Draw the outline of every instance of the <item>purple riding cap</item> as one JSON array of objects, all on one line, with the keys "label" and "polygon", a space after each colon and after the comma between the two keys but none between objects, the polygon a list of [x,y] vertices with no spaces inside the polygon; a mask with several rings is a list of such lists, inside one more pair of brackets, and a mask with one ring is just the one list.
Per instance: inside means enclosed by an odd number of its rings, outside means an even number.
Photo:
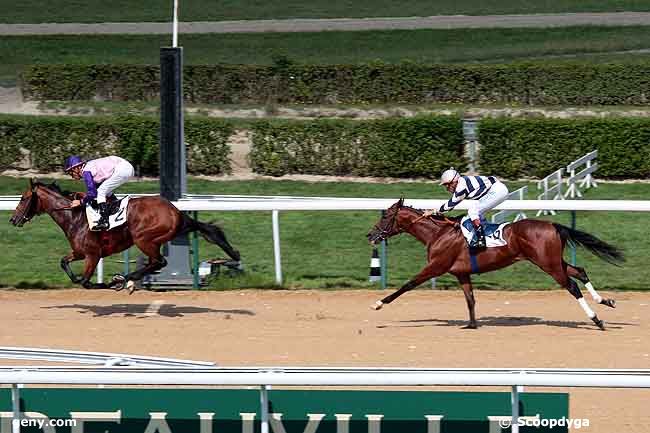
[{"label": "purple riding cap", "polygon": [[74,155],[69,157],[65,160],[64,169],[65,172],[68,172],[74,168],[84,163],[85,162],[80,156]]}]

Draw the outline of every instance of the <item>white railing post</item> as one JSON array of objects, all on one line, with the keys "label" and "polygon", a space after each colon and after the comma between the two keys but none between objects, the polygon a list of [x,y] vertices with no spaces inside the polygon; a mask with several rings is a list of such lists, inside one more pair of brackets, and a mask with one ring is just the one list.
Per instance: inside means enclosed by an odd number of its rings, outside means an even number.
[{"label": "white railing post", "polygon": [[517,385],[511,386],[511,406],[512,414],[511,429],[511,433],[519,433],[519,427],[518,423],[519,421],[519,400],[520,402],[519,394],[519,390]]},{"label": "white railing post", "polygon": [[21,429],[20,428],[21,413],[20,412],[20,392],[18,384],[12,384],[11,392],[12,402],[12,433],[20,433]]},{"label": "white railing post", "polygon": [[261,433],[269,433],[269,411],[268,388],[265,384],[260,387],[260,406],[261,404],[260,412],[261,422],[260,426],[261,430]]},{"label": "white railing post", "polygon": [[280,248],[279,220],[279,214],[278,210],[272,210],[273,242],[274,250],[275,272],[275,280],[276,284],[281,285],[282,283],[281,255]]},{"label": "white railing post", "polygon": [[97,283],[101,283],[103,282],[104,268],[104,261],[101,257],[97,265],[96,269]]}]

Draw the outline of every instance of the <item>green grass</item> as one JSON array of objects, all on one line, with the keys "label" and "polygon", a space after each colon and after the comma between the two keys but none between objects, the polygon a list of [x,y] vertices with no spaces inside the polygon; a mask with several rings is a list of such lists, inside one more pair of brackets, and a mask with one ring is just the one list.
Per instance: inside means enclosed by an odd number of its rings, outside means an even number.
[{"label": "green grass", "polygon": [[[283,55],[298,63],[311,64],[352,64],[376,61],[395,63],[406,61],[433,63],[508,62],[531,60],[546,56],[575,55],[581,60],[589,61],[594,54],[650,48],[650,33],[647,27],[602,27],[589,26],[549,29],[475,29],[345,32],[246,34],[197,34],[180,36],[180,43],[184,48],[184,61],[187,65],[224,63],[272,65],[274,56]],[[159,64],[159,48],[170,44],[169,36],[115,35],[82,36],[6,36],[0,39],[0,79],[14,78],[25,64]],[[623,56],[612,54],[598,54],[597,61],[613,60],[636,61],[649,56]]]},{"label": "green grass", "polygon": [[[377,212],[365,211],[313,212],[281,212],[280,217],[281,245],[286,288],[312,288],[369,287],[367,280],[371,250],[364,236],[379,217]],[[62,287],[71,285],[59,267],[59,259],[68,252],[69,247],[63,235],[47,215],[39,217],[23,228],[15,228],[8,223],[10,212],[0,212],[0,236],[3,240],[3,256],[0,260],[0,286],[41,287]],[[650,288],[650,269],[646,265],[650,250],[646,241],[650,215],[638,213],[608,212],[580,212],[577,227],[625,249],[628,259],[626,266],[619,268],[605,264],[587,253],[579,252],[578,263],[586,268],[597,288],[643,290]],[[189,178],[188,188],[191,193],[361,197],[395,198],[403,195],[408,198],[443,198],[447,195],[437,185],[426,183],[371,184],[367,183],[312,183],[289,181],[232,181],[214,182]],[[241,251],[246,270],[245,277],[218,279],[213,288],[222,289],[238,287],[273,287],[273,259],[270,212],[233,212],[211,213],[200,213],[201,220],[215,220],[223,226],[231,242]],[[556,283],[532,265],[522,262],[504,270],[474,277],[476,285],[481,288],[536,289],[557,288]],[[425,253],[422,245],[406,234],[392,239],[389,244],[389,282],[392,287],[400,286],[425,264]],[[601,184],[585,194],[588,199],[648,199],[650,184]],[[26,186],[27,180],[0,176],[0,195],[19,194]],[[158,182],[133,182],[123,187],[122,192],[156,192]],[[224,257],[223,253],[215,247],[201,240],[201,258]],[[437,284],[443,288],[456,288],[456,282],[451,276],[442,276]],[[105,273],[119,272],[123,266],[110,259]],[[569,225],[569,217],[566,213],[552,219]],[[70,190],[81,185],[66,180],[62,185]],[[508,183],[512,190],[523,183]]]},{"label": "green grass", "polygon": [[[453,15],[458,14],[472,15],[583,12],[648,11],[650,7],[647,2],[639,0],[549,0],[543,1],[491,0],[466,0],[462,1],[444,0],[433,1],[425,0],[396,1],[386,0],[365,0],[350,2],[318,0],[305,1],[299,0],[252,1],[230,0],[217,2],[204,0],[194,0],[189,2],[179,2],[179,15],[181,20],[188,21],[244,20],[257,19],[310,18]],[[46,5],[39,0],[23,0],[18,2],[2,0],[0,4],[3,12],[2,22],[9,23],[66,22],[118,22],[141,21],[170,21],[172,13],[172,2],[160,0],[137,2],[122,0],[107,2],[93,0],[87,1],[49,0]]]}]

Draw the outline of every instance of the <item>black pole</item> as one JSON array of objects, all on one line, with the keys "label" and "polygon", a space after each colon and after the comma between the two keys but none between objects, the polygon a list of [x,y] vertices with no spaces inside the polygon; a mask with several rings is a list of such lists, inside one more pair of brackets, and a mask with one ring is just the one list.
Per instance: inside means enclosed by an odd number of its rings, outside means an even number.
[{"label": "black pole", "polygon": [[184,141],[183,121],[182,48],[160,48],[160,90],[161,106],[160,139],[160,187],[161,195],[169,200],[178,200],[186,191],[186,159]]},{"label": "black pole", "polygon": [[[182,60],[183,54],[181,47],[166,48],[160,48],[160,90],[161,106],[160,129],[160,190],[161,196],[171,201],[179,200],[187,191],[186,180],[186,160],[183,123],[183,86],[182,82],[183,68]],[[162,283],[166,281],[169,286],[176,284],[182,286],[193,283],[189,262],[189,238],[185,235],[176,238],[167,244],[164,250],[164,255],[168,263],[166,267],[162,269],[157,279]]]}]

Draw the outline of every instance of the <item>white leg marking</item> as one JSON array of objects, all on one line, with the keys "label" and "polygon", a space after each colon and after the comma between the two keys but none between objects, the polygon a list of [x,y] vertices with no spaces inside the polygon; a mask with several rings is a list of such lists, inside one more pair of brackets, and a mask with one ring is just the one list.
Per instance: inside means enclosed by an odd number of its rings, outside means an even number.
[{"label": "white leg marking", "polygon": [[578,302],[585,312],[590,319],[593,319],[596,315],[591,309],[588,305],[584,297],[578,298]]},{"label": "white leg marking", "polygon": [[592,282],[586,282],[585,286],[591,295],[595,302],[600,303],[601,303],[602,299],[603,299],[596,291],[591,283]]}]

